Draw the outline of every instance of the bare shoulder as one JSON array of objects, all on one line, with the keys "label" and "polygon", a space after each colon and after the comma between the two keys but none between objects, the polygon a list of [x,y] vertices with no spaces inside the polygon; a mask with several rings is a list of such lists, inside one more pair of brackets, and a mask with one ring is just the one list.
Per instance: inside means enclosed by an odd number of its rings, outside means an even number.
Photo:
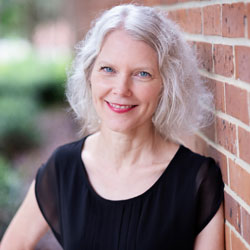
[{"label": "bare shoulder", "polygon": [[26,196],[24,200],[10,224],[3,237],[0,247],[1,250],[10,250],[33,249],[41,237],[47,232],[49,228],[47,223],[43,217],[38,206],[37,201],[35,195],[35,181],[33,181]]}]

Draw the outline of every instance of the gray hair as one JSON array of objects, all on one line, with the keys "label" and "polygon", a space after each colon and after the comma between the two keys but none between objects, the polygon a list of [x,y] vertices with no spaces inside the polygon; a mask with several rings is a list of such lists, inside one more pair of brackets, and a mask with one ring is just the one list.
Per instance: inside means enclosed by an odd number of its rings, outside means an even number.
[{"label": "gray hair", "polygon": [[160,11],[151,7],[139,6],[132,4],[124,4],[112,8],[104,12],[92,25],[84,40],[78,44],[76,57],[68,76],[66,95],[69,102],[81,127],[81,135],[95,132],[99,129],[98,118],[92,102],[90,83],[90,76],[94,62],[101,48],[105,36],[116,29],[123,29],[136,39],[143,41],[149,45],[157,52],[160,72],[163,83],[163,87],[158,105],[152,120],[157,131],[166,139],[178,140],[183,134],[183,132],[194,132],[198,129],[207,125],[212,121],[213,99],[211,92],[206,87],[199,74],[196,59],[189,45],[183,38],[177,25],[171,21]]}]

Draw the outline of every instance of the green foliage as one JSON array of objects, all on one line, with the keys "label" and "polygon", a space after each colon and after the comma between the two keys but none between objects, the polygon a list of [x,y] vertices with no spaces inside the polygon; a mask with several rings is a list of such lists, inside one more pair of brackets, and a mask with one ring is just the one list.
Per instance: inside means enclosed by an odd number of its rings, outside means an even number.
[{"label": "green foliage", "polygon": [[36,124],[36,115],[42,108],[57,104],[62,104],[64,100],[64,84],[66,80],[66,75],[65,70],[68,59],[50,61],[42,59],[34,55],[32,55],[21,61],[14,61],[4,64],[0,64],[0,145],[0,149],[3,149],[8,155],[18,150],[22,150],[38,144],[39,139],[39,135]]},{"label": "green foliage", "polygon": [[0,155],[0,239],[2,235],[18,207],[23,197],[23,191],[21,187],[22,181],[21,175],[15,170],[11,168],[9,163]]},{"label": "green foliage", "polygon": [[34,28],[39,22],[51,20],[57,18],[60,14],[61,6],[63,2],[60,0],[45,1],[43,0],[0,0],[0,36],[5,37],[31,37],[32,32]]},{"label": "green foliage", "polygon": [[10,155],[15,152],[23,150],[34,145],[38,144],[39,138],[39,134],[35,122],[34,118],[38,109],[37,105],[31,98],[18,96],[19,97],[7,97],[5,96],[0,98],[0,149],[2,148],[6,153]]},{"label": "green foliage", "polygon": [[20,33],[20,29],[17,28],[23,27],[22,31],[24,33],[25,33],[24,22],[23,24],[22,13],[22,1],[4,0],[2,0],[0,6],[0,18],[1,16],[0,23],[0,28],[1,32],[0,35],[2,36],[7,34],[10,36],[21,35]]},{"label": "green foliage", "polygon": [[63,61],[52,61],[42,60],[35,56],[31,56],[22,61],[15,61],[10,63],[4,64],[0,64],[0,96],[27,96],[35,98],[40,97],[39,101],[43,102],[43,92],[47,93],[54,92],[55,99],[51,101],[55,102],[59,102],[63,101],[64,91],[64,83],[66,78],[65,69],[66,65],[68,61],[64,59]]}]

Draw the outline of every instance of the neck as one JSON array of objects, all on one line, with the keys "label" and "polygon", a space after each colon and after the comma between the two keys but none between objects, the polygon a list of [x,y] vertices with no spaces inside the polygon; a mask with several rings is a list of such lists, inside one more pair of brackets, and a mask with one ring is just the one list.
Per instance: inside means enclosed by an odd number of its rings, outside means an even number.
[{"label": "neck", "polygon": [[130,167],[134,165],[139,165],[143,163],[147,159],[153,155],[159,145],[163,140],[160,136],[155,130],[152,124],[152,127],[148,128],[147,133],[145,130],[137,131],[139,130],[129,133],[124,133],[116,132],[109,130],[105,128],[101,128],[100,132],[97,135],[97,149],[102,155],[102,157],[112,163],[111,165],[116,167],[117,169]]}]

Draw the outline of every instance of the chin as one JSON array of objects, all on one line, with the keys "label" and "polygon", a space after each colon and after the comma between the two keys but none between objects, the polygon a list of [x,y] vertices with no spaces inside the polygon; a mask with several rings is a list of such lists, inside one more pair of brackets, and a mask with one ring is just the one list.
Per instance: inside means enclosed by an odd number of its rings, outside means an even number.
[{"label": "chin", "polygon": [[127,134],[134,132],[138,129],[141,131],[147,127],[148,127],[149,124],[147,123],[140,124],[133,122],[132,123],[127,120],[125,121],[113,121],[111,120],[107,122],[102,123],[104,128],[114,132],[120,133]]},{"label": "chin", "polygon": [[122,126],[121,128],[121,125],[117,126],[113,125],[114,126],[105,126],[105,128],[111,131],[119,133],[128,133],[134,130],[136,128],[133,128],[129,126]]}]

